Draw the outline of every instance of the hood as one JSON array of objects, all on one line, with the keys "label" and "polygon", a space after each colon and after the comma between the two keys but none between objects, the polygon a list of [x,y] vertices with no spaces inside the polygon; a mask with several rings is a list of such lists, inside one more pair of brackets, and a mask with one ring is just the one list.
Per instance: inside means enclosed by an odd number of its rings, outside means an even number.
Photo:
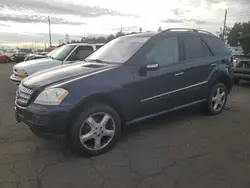
[{"label": "hood", "polygon": [[119,65],[110,64],[90,63],[84,63],[80,62],[78,63],[64,65],[50,69],[49,69],[36,73],[22,81],[22,84],[29,88],[34,89],[35,89],[56,83],[72,79],[83,76],[88,76],[88,75],[100,71],[110,70],[109,69],[117,66]]},{"label": "hood", "polygon": [[246,55],[250,53],[250,35],[246,35],[248,36],[241,37],[239,40],[240,43],[244,52]]},{"label": "hood", "polygon": [[21,70],[21,72],[25,71],[28,75],[32,75],[31,74],[40,70],[41,70],[41,67],[47,68],[46,67],[50,68],[52,64],[52,67],[59,65],[62,63],[61,61],[48,58],[44,58],[42,59],[36,59],[23,62],[17,64],[12,68],[18,72]]}]

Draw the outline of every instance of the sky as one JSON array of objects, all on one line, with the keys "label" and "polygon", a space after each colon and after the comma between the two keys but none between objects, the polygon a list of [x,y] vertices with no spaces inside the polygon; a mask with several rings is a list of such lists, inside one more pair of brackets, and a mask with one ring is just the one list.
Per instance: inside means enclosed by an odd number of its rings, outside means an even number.
[{"label": "sky", "polygon": [[184,27],[202,29],[209,31],[215,34],[223,25],[225,9],[228,9],[227,25],[231,26],[236,22],[250,21],[250,0],[173,0],[169,1],[165,0],[154,0],[150,1],[142,0],[0,0],[0,46],[4,44],[12,45],[29,44],[35,45],[49,43],[48,28],[48,16],[50,16],[51,23],[52,41],[53,44],[58,44],[60,40],[64,40],[67,33],[70,39],[79,39],[85,36],[99,36],[113,34],[119,31],[127,32],[138,31],[141,27],[143,31],[156,31],[160,26],[162,29]]}]

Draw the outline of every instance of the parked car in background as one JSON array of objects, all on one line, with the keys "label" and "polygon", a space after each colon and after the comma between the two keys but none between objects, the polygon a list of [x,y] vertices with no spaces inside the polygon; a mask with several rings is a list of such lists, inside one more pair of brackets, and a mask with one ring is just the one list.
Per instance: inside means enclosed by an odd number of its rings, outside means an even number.
[{"label": "parked car in background", "polygon": [[15,61],[17,63],[24,61],[25,58],[27,54],[31,53],[32,51],[31,49],[25,48],[20,48],[13,54],[12,58],[13,56],[13,61]]},{"label": "parked car in background", "polygon": [[51,52],[51,51],[55,49],[54,47],[50,47],[42,50],[37,50],[37,54],[40,55],[46,55]]},{"label": "parked car in background", "polygon": [[53,53],[45,58],[32,60],[23,62],[18,64],[13,67],[13,73],[10,78],[12,81],[20,83],[22,79],[27,77],[31,75],[36,72],[46,69],[52,68],[60,65],[72,63],[79,60],[83,60],[97,49],[97,45],[102,45],[100,44],[92,44],[80,43],[77,43],[73,44],[68,44],[60,47]]},{"label": "parked car in background", "polygon": [[15,54],[17,50],[13,49],[7,49],[5,52],[5,53],[9,58],[9,59],[13,60],[14,59],[13,55]]},{"label": "parked car in background", "polygon": [[41,55],[33,53],[29,54],[28,53],[25,57],[24,61],[29,61],[30,60],[37,59],[46,58],[46,55]]},{"label": "parked car in background", "polygon": [[244,55],[244,52],[242,48],[240,47],[229,47],[230,52],[231,54],[234,58],[239,57]]},{"label": "parked car in background", "polygon": [[27,61],[37,59],[46,58],[51,56],[57,49],[57,48],[53,50],[46,55],[34,54],[34,53],[26,55],[26,56],[24,60],[25,61]]},{"label": "parked car in background", "polygon": [[239,80],[245,80],[250,81],[250,35],[242,37],[239,40],[240,43],[244,52],[244,54],[239,56],[235,58],[233,64],[234,66],[232,70],[233,71],[233,75],[234,83],[237,84],[241,81]]},{"label": "parked car in background", "polygon": [[232,88],[230,65],[231,57],[223,41],[210,33],[204,31],[187,29],[170,29],[160,32],[133,34],[117,38],[108,43],[88,57],[84,63],[76,63],[40,72],[22,81],[17,91],[15,106],[17,121],[26,123],[33,133],[39,136],[61,134],[67,134],[72,146],[82,155],[98,155],[107,151],[116,143],[122,130],[122,126],[131,124],[151,117],[197,104],[201,104],[203,109],[213,115],[220,114],[226,103],[228,94]]},{"label": "parked car in background", "polygon": [[6,56],[8,55],[2,53],[1,55],[0,53],[0,63],[7,63],[11,61],[12,60],[8,57],[10,56]]},{"label": "parked car in background", "polygon": [[17,63],[24,61],[26,54],[27,53],[18,50],[18,51],[14,53],[12,57],[13,57],[13,61]]}]

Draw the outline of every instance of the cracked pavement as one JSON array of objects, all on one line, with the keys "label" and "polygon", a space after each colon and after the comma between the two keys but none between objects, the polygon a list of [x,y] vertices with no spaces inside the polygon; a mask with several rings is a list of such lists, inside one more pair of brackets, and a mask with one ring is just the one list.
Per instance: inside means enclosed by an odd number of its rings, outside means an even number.
[{"label": "cracked pavement", "polygon": [[0,64],[0,165],[0,188],[117,188],[218,188],[231,187],[246,188],[250,187],[250,93],[250,84],[244,83],[234,88],[228,99],[228,103],[224,112],[217,116],[211,116],[205,115],[196,107],[161,116],[135,125],[126,129],[120,141],[112,150],[105,154],[96,157],[88,158],[81,157],[72,151],[64,139],[43,140],[34,136],[25,125],[16,122],[13,109],[16,86],[9,79],[13,64]]}]

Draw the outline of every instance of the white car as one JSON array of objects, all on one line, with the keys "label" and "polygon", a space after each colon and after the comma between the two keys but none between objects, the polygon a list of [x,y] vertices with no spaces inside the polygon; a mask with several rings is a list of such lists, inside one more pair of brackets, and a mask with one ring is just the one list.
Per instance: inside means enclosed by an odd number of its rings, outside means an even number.
[{"label": "white car", "polygon": [[75,43],[73,44],[67,44],[60,47],[53,53],[52,54],[48,54],[47,58],[38,59],[27,61],[17,64],[13,67],[13,73],[10,77],[11,80],[15,82],[19,83],[25,78],[39,71],[55,67],[60,65],[72,63],[76,61],[83,60],[93,52],[105,44],[101,43],[97,44]]},{"label": "white car", "polygon": [[232,56],[240,56],[244,55],[243,49],[240,47],[229,47],[229,49],[231,53]]}]

